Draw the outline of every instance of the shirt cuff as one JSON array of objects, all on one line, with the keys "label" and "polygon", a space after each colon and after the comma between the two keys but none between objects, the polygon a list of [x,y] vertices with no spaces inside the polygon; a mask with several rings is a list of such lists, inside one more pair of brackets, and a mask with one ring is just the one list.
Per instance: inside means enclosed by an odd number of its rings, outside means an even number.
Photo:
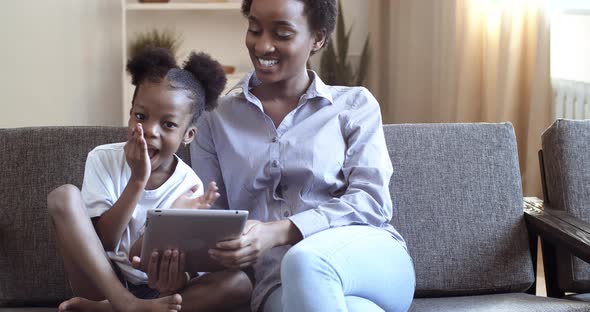
[{"label": "shirt cuff", "polygon": [[307,210],[296,214],[288,218],[290,219],[299,230],[304,238],[329,228],[330,226],[326,217],[320,214],[317,210],[311,209],[313,210]]}]

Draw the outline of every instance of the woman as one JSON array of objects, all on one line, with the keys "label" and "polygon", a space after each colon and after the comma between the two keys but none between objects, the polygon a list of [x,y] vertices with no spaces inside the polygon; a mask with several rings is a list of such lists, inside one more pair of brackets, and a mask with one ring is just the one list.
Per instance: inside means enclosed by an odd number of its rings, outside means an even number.
[{"label": "woman", "polygon": [[192,162],[198,175],[206,181],[217,181],[221,195],[215,206],[250,210],[250,219],[240,239],[220,243],[210,251],[210,256],[231,268],[253,267],[255,284],[251,305],[254,311],[404,311],[409,308],[413,295],[415,280],[412,263],[402,238],[390,224],[392,209],[388,186],[392,170],[383,135],[379,105],[371,94],[364,88],[326,86],[315,73],[306,69],[308,58],[326,44],[335,27],[337,13],[336,0],[244,0],[241,10],[248,20],[248,29],[245,41],[255,70],[238,85],[242,91],[222,98],[216,110],[205,114],[198,124],[198,135],[191,148]]}]

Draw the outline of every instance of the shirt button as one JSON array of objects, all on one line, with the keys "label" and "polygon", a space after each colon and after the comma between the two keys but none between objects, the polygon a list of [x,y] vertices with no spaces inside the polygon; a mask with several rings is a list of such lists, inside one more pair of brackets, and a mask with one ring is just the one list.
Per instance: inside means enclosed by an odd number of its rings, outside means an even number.
[{"label": "shirt button", "polygon": [[277,160],[273,160],[272,162],[272,166],[274,167],[278,167],[278,161]]},{"label": "shirt button", "polygon": [[278,141],[277,137],[273,137],[272,139],[272,143],[276,143]]},{"label": "shirt button", "polygon": [[283,217],[289,217],[290,215],[289,211],[285,211],[283,215],[285,216]]}]

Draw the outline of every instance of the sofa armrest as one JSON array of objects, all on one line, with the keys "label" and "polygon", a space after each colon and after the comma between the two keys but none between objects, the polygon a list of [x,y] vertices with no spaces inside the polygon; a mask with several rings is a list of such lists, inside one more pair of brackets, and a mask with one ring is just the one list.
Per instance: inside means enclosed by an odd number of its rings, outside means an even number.
[{"label": "sofa armrest", "polygon": [[589,263],[590,263],[590,224],[579,219],[564,211],[552,209],[551,206],[545,203],[540,206],[540,200],[532,198],[524,198],[524,213],[528,228],[531,230],[543,240],[548,242],[555,246],[559,246],[565,249],[575,256]]}]

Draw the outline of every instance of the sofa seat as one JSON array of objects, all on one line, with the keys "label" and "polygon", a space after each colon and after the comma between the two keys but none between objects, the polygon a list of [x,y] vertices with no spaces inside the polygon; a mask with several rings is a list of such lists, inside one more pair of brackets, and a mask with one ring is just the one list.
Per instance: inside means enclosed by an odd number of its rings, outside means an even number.
[{"label": "sofa seat", "polygon": [[57,307],[50,308],[44,307],[33,308],[31,307],[28,307],[24,308],[0,308],[0,312],[53,312],[57,311]]},{"label": "sofa seat", "polygon": [[508,293],[504,294],[500,294],[473,296],[462,296],[431,298],[415,298],[409,312],[437,311],[442,312],[524,312],[547,311],[558,312],[563,311],[574,312],[572,311],[587,312],[589,308],[587,303],[579,302],[568,300],[536,296],[523,293]]}]

